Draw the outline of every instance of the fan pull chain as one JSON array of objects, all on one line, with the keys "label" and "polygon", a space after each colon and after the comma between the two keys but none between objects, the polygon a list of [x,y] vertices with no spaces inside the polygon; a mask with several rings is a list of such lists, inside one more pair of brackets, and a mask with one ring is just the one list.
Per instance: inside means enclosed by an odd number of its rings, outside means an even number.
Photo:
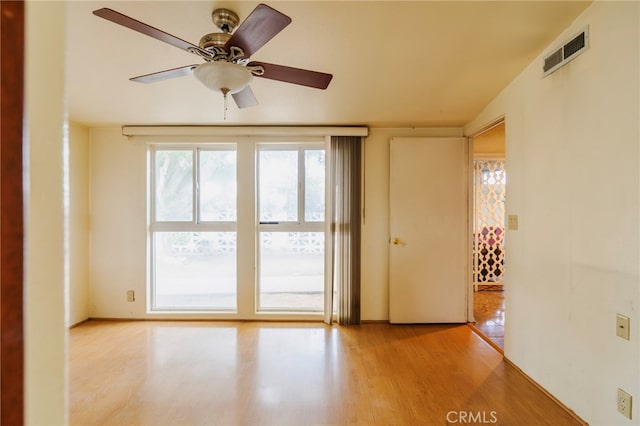
[{"label": "fan pull chain", "polygon": [[222,94],[223,92],[224,106],[224,110],[223,117],[224,121],[226,121],[228,108],[228,97],[229,89],[225,88],[221,88]]}]

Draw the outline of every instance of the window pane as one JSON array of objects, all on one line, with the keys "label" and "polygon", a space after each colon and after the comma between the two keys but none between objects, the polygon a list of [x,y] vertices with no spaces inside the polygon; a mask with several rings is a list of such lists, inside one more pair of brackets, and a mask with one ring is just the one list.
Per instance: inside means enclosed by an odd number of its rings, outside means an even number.
[{"label": "window pane", "polygon": [[325,150],[305,150],[305,221],[310,222],[323,222],[325,213]]},{"label": "window pane", "polygon": [[215,151],[200,151],[200,168],[199,175],[200,179],[199,183],[200,195],[200,220],[205,221],[236,221],[236,151]]},{"label": "window pane", "polygon": [[193,211],[193,150],[168,150],[155,152],[155,213],[157,221],[192,221]]},{"label": "window pane", "polygon": [[236,310],[236,232],[155,232],[154,237],[154,271],[155,309],[167,309],[196,310],[201,309]]},{"label": "window pane", "polygon": [[322,311],[324,304],[324,232],[260,232],[260,247],[259,310],[316,311]]},{"label": "window pane", "polygon": [[260,222],[271,221],[287,221],[294,222],[298,220],[298,151],[276,151],[262,150],[259,154],[259,193],[260,211],[259,218]]}]

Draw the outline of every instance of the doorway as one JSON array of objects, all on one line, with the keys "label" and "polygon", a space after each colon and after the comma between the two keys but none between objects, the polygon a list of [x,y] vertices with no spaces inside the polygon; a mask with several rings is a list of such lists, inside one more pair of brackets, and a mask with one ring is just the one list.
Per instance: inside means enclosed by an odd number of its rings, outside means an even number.
[{"label": "doorway", "polygon": [[505,199],[506,191],[505,144],[505,126],[503,121],[473,137],[473,178],[472,191],[473,195],[472,212],[472,258],[473,312],[475,327],[485,338],[501,350],[504,349],[505,295],[505,253],[506,241],[505,237],[506,225]]}]

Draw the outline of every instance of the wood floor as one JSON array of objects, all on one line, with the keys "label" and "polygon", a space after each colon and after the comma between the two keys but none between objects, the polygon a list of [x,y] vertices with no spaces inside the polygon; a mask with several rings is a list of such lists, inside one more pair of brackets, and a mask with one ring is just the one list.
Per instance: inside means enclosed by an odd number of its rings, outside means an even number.
[{"label": "wood floor", "polygon": [[568,425],[579,424],[511,366],[503,362],[501,355],[464,325],[409,325],[369,324],[347,327],[307,323],[207,322],[121,322],[92,320],[70,330],[70,425],[77,425],[411,425],[480,424],[521,425]]},{"label": "wood floor", "polygon": [[474,292],[474,312],[475,326],[479,332],[483,334],[504,351],[504,336],[505,310],[504,291],[494,291],[480,291]]}]

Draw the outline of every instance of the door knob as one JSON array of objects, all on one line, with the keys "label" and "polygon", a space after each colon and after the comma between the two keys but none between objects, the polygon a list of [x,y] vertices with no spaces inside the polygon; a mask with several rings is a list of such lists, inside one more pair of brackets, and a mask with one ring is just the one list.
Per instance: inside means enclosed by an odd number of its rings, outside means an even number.
[{"label": "door knob", "polygon": [[392,243],[395,245],[405,245],[405,242],[403,241],[399,238],[396,237],[392,239]]}]

